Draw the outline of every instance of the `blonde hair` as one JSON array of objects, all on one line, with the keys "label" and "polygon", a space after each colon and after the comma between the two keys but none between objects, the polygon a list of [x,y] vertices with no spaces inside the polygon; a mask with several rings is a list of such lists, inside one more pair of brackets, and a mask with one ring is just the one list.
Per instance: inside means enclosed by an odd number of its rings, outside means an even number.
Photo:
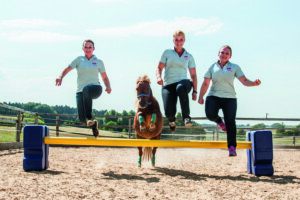
[{"label": "blonde hair", "polygon": [[173,35],[173,39],[177,36],[183,36],[183,37],[185,41],[185,34],[182,30],[178,30],[174,32]]},{"label": "blonde hair", "polygon": [[138,84],[140,82],[144,82],[145,81],[149,83],[150,85],[151,83],[150,78],[146,75],[142,75],[144,76],[139,76],[136,82]]}]

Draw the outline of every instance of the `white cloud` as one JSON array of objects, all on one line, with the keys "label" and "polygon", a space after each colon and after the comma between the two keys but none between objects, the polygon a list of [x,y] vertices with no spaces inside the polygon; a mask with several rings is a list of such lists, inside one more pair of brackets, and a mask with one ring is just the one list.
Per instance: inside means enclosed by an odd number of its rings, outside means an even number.
[{"label": "white cloud", "polygon": [[176,18],[173,20],[158,20],[138,23],[133,25],[120,27],[104,28],[95,29],[91,30],[88,30],[88,32],[95,35],[108,36],[127,36],[134,35],[155,36],[167,36],[171,34],[176,30],[180,29],[186,32],[193,33],[196,35],[206,34],[210,34],[218,31],[224,24],[216,18],[207,19],[199,18],[181,17],[183,18]]},{"label": "white cloud", "polygon": [[21,42],[55,42],[76,40],[82,37],[64,34],[48,31],[42,31],[41,28],[50,27],[50,28],[54,27],[54,28],[67,25],[69,24],[61,21],[50,20],[38,19],[33,19],[22,18],[16,19],[6,20],[0,21],[0,27],[3,27],[0,33],[0,37],[5,38],[9,40]]},{"label": "white cloud", "polygon": [[56,42],[65,41],[76,40],[81,39],[81,37],[70,35],[63,34],[51,32],[39,31],[14,31],[10,32],[0,32],[0,36],[7,39],[20,42]]},{"label": "white cloud", "polygon": [[52,20],[36,19],[29,19],[23,18],[25,19],[20,19],[4,20],[0,22],[0,25],[7,27],[20,28],[34,28],[47,27],[51,27],[62,26],[67,25],[67,23],[59,21]]}]

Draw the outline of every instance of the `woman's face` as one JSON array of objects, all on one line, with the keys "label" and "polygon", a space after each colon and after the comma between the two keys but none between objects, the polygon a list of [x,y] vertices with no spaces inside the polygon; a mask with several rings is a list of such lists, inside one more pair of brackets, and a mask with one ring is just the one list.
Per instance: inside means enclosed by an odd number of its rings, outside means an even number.
[{"label": "woman's face", "polygon": [[90,42],[85,42],[85,43],[82,49],[83,49],[83,50],[85,54],[85,56],[90,57],[93,55],[93,52],[95,49],[92,43]]},{"label": "woman's face", "polygon": [[231,52],[229,48],[225,47],[226,48],[221,48],[218,55],[219,57],[220,62],[223,63],[228,62],[231,57]]},{"label": "woman's face", "polygon": [[185,40],[183,36],[179,35],[177,37],[176,35],[174,39],[173,40],[173,41],[175,49],[179,49],[183,48],[183,46],[185,42]]}]

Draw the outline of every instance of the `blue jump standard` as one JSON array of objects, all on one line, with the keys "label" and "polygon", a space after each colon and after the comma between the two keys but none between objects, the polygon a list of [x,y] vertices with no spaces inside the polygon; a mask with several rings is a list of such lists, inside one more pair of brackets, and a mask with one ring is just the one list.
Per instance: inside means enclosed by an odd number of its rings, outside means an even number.
[{"label": "blue jump standard", "polygon": [[[49,130],[47,126],[35,125],[24,126],[23,141],[24,153],[23,166],[23,170],[28,171],[34,170],[39,171],[46,170],[49,166],[48,158],[49,152],[49,144],[45,144],[44,139],[47,136],[49,136]],[[247,133],[247,141],[251,141],[252,149],[247,149],[247,171],[257,176],[273,176],[274,170],[272,163],[273,159],[273,155],[272,132],[265,130],[263,131],[252,131]]]},{"label": "blue jump standard", "polygon": [[247,132],[247,133],[246,137],[247,141],[251,141],[252,147],[252,149],[247,149],[247,169],[248,173],[252,173],[257,176],[272,176],[274,173],[274,169],[272,164],[273,160],[273,148],[272,137],[272,133],[273,132],[264,130],[262,131],[253,131]]},{"label": "blue jump standard", "polygon": [[29,171],[34,170],[39,171],[46,170],[49,166],[48,158],[49,150],[49,146],[48,144],[44,144],[44,138],[45,136],[49,136],[49,130],[47,126],[33,125],[29,125],[31,126],[26,126],[24,127],[23,136],[23,143],[24,153],[23,164],[23,168],[25,171]]}]

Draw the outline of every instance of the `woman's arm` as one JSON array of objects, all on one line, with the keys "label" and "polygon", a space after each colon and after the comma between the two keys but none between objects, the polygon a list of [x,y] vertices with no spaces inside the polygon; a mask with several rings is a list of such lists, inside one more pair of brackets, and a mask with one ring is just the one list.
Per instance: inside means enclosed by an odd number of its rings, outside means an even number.
[{"label": "woman's arm", "polygon": [[165,64],[160,62],[159,62],[156,72],[157,83],[160,85],[163,85],[163,81],[161,77],[162,71],[165,66]]},{"label": "woman's arm", "polygon": [[210,84],[211,79],[207,78],[204,78],[204,80],[200,89],[200,92],[198,102],[200,104],[204,104],[204,100],[203,98],[206,93],[208,88]]},{"label": "woman's arm", "polygon": [[249,80],[244,76],[241,76],[238,80],[245,86],[257,86],[261,84],[261,81],[258,79],[257,78],[254,82]]},{"label": "woman's arm", "polygon": [[72,68],[69,66],[67,67],[63,70],[61,74],[56,80],[56,86],[61,86],[62,82],[62,79],[74,68]]},{"label": "woman's arm", "polygon": [[109,95],[111,92],[111,88],[109,79],[106,73],[107,72],[102,72],[104,73],[100,73],[103,81],[106,87],[106,90],[105,90]]},{"label": "woman's arm", "polygon": [[191,78],[193,85],[193,91],[196,91],[196,92],[192,92],[192,100],[196,101],[197,95],[197,80],[196,68],[189,68],[189,70]]}]

